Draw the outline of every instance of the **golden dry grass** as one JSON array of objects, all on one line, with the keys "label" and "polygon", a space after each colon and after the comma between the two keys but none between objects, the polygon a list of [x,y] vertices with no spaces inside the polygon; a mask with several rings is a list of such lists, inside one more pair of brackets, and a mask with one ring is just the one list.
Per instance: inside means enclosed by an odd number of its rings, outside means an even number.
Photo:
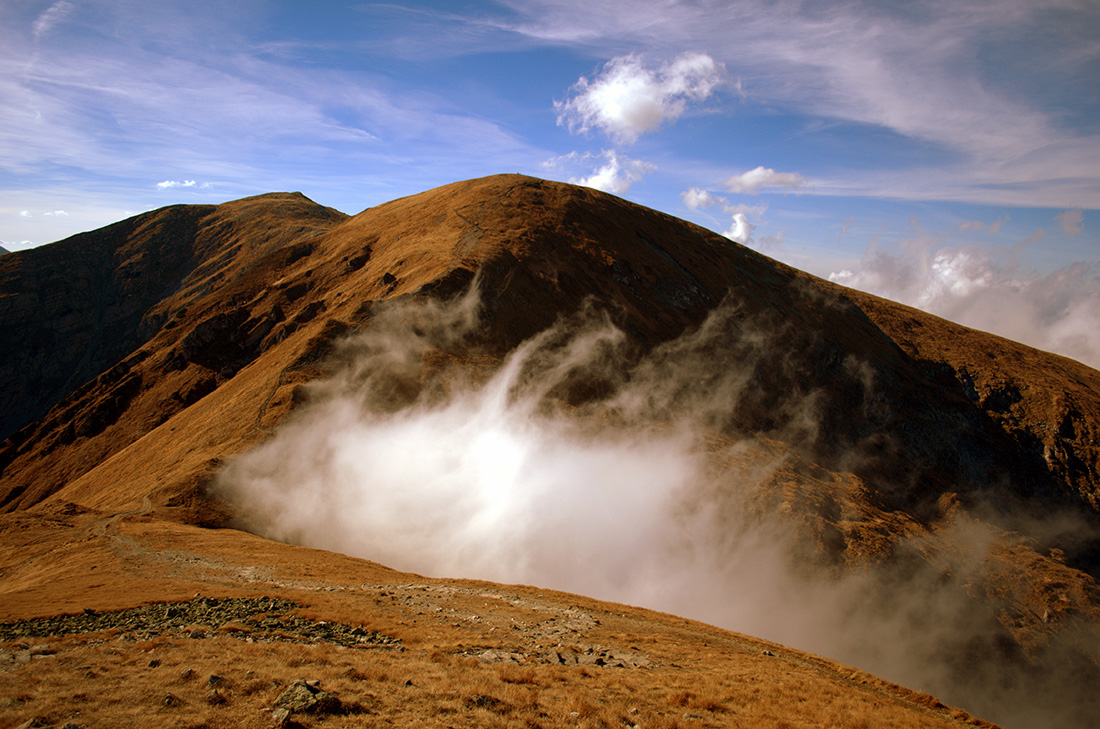
[{"label": "golden dry grass", "polygon": [[[348,648],[328,643],[262,642],[243,630],[208,631],[199,639],[177,631],[140,639],[125,631],[26,638],[0,645],[0,727],[14,727],[38,717],[58,727],[67,720],[83,726],[270,727],[273,703],[284,688],[298,679],[314,680],[349,707],[347,715],[294,716],[303,726],[537,727],[642,728],[709,727],[950,727],[977,723],[964,713],[833,662],[676,617],[534,588],[465,581],[431,580],[333,554],[272,543],[232,530],[205,530],[133,516],[121,518],[97,534],[93,516],[74,518],[69,526],[23,514],[18,540],[0,561],[0,616],[7,619],[96,606],[104,610],[202,593],[211,596],[262,595],[287,597],[303,606],[294,612],[310,619],[352,623],[401,639],[402,650]],[[580,654],[595,647],[645,656],[647,666],[552,665],[542,658],[551,648]],[[21,554],[53,567],[42,581],[16,569]],[[76,541],[83,547],[59,568],[50,555]],[[487,661],[479,658],[487,650],[524,656],[521,663]],[[567,636],[546,632],[574,616]],[[44,655],[30,656],[27,648],[48,645]]]}]

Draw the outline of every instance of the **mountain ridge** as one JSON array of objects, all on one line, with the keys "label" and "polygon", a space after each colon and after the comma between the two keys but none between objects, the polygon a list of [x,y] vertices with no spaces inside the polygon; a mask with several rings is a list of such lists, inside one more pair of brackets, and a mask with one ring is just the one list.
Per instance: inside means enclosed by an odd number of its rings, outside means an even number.
[{"label": "mountain ridge", "polygon": [[[909,542],[940,539],[949,524],[972,519],[992,526],[999,559],[975,591],[1007,601],[1000,629],[1012,651],[1037,655],[1068,640],[1059,631],[1077,621],[1100,624],[1100,600],[1095,585],[1100,484],[1100,374],[1088,367],[800,273],[698,226],[597,191],[515,175],[498,175],[449,185],[345,216],[294,193],[272,193],[214,206],[172,206],[43,248],[0,257],[0,322],[0,370],[8,379],[5,426],[14,430],[0,446],[0,508],[8,519],[50,517],[71,507],[168,524],[223,526],[240,508],[207,489],[229,460],[265,442],[320,396],[314,384],[342,366],[353,332],[367,331],[411,301],[453,301],[477,286],[481,326],[451,349],[429,347],[422,362],[392,382],[393,409],[415,401],[447,371],[494,370],[519,346],[586,311],[622,335],[607,359],[567,377],[549,396],[580,414],[600,405],[607,393],[687,359],[709,364],[646,411],[666,420],[681,417],[688,402],[715,443],[753,442],[754,453],[782,464],[760,485],[759,509],[788,514],[809,537],[810,559],[854,570],[864,561],[898,561]],[[1018,518],[1023,512],[1041,522],[1067,518],[1088,528],[1045,532]],[[53,362],[47,355],[63,340],[70,346]],[[83,255],[88,270],[65,281]]]}]

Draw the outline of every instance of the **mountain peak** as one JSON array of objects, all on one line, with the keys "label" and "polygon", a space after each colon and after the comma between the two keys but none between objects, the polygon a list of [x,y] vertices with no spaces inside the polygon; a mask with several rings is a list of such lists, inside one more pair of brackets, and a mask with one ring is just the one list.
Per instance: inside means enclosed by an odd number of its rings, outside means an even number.
[{"label": "mountain peak", "polygon": [[[670,434],[692,439],[684,463],[692,498],[670,511],[688,519],[709,498],[725,504],[714,513],[779,523],[803,569],[884,586],[893,569],[943,577],[953,600],[973,597],[983,637],[1040,673],[1058,661],[1093,666],[1100,652],[1073,643],[1069,617],[1100,625],[1093,573],[1100,571],[1095,527],[1100,523],[1100,373],[1078,364],[817,279],[698,226],[589,188],[516,175],[496,175],[452,184],[385,203],[349,217],[296,193],[271,193],[217,205],[171,206],[38,249],[0,257],[0,375],[5,381],[0,507],[13,519],[74,509],[140,516],[165,531],[252,521],[261,536],[341,538],[341,551],[354,551],[363,531],[300,521],[310,503],[343,506],[338,493],[302,493],[302,484],[379,483],[385,494],[402,494],[424,482],[454,484],[457,492],[423,500],[419,518],[434,519],[441,536],[458,515],[430,510],[480,488],[455,476],[483,441],[511,449],[515,470],[538,482],[525,456],[553,444],[560,449],[538,463],[604,463],[581,443],[635,455],[605,472],[637,473],[638,484],[603,499],[612,511],[644,499],[650,480],[682,455]],[[340,450],[354,435],[477,402],[485,407],[401,445],[415,452],[435,442],[447,471],[388,484],[392,439],[367,479],[340,471],[366,450]],[[971,697],[1006,679],[977,642],[965,649],[981,671],[943,670]],[[243,452],[242,463],[261,463],[265,488],[249,496],[234,486],[212,494],[211,486]],[[547,520],[558,490],[581,500],[597,489],[581,467],[563,472],[539,507]],[[290,464],[306,423],[314,423],[319,444]],[[961,533],[991,546],[975,567]],[[494,430],[486,413],[499,405],[512,420]],[[509,474],[505,461],[480,465],[474,474]],[[541,533],[528,517],[506,527],[532,529],[527,546]],[[629,449],[639,439],[672,461]],[[588,516],[566,511],[562,535]],[[719,530],[714,545],[733,549],[733,532]],[[540,574],[507,574],[510,582],[536,582]],[[475,512],[460,521],[472,525],[496,512]],[[237,549],[253,538],[226,531]],[[319,470],[299,475],[302,461]]]}]

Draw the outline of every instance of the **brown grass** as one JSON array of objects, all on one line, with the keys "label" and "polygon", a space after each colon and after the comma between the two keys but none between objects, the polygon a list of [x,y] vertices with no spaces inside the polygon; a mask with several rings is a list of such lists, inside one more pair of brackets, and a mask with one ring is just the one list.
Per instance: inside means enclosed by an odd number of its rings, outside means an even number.
[{"label": "brown grass", "polygon": [[[501,251],[539,266],[519,267],[511,286],[486,285],[530,301],[503,300],[495,331],[501,350],[548,324],[595,291],[611,301],[656,301],[656,292],[633,299],[604,272],[611,259],[634,260],[636,270],[666,271],[662,254],[633,242],[644,228],[709,290],[726,291],[733,270],[752,301],[771,301],[791,293],[774,281],[809,285],[807,278],[682,223],[592,191],[507,176],[457,185],[377,207],[354,219],[317,219],[301,235],[327,233],[305,258],[257,257],[238,236],[200,241],[212,261],[225,250],[228,262],[193,278],[156,309],[177,323],[160,331],[133,365],[144,387],[122,414],[98,437],[54,442],[70,423],[59,410],[4,470],[3,493],[26,487],[20,504],[35,502],[53,487],[61,490],[28,512],[0,515],[0,620],[108,609],[195,596],[279,595],[298,601],[304,617],[366,626],[403,640],[402,652],[342,649],[333,645],[248,642],[247,632],[227,630],[200,640],[173,634],[136,642],[125,632],[42,638],[56,652],[21,662],[22,643],[5,643],[0,659],[0,729],[40,717],[90,726],[267,726],[272,701],[289,682],[311,678],[365,714],[326,717],[325,726],[662,727],[714,725],[754,727],[956,727],[970,719],[935,702],[829,662],[675,617],[522,587],[428,580],[330,553],[281,545],[233,530],[200,529],[181,522],[210,523],[217,509],[202,498],[201,485],[222,459],[262,439],[294,407],[294,388],[315,375],[335,331],[364,321],[364,303],[409,294],[460,266],[499,264]],[[271,343],[236,375],[177,413],[165,413],[163,403],[210,373],[196,362],[173,371],[168,354],[203,320],[218,313],[261,317],[278,305],[290,319],[309,304],[323,301],[328,309],[285,338]],[[853,294],[871,318],[921,359],[952,362],[987,352],[985,335],[937,336],[957,331],[932,318]],[[534,659],[545,650],[598,645],[645,654],[652,663],[643,669],[548,665]],[[1074,381],[1074,402],[1095,404],[1096,374],[1061,360],[1055,361],[1028,351],[1027,380],[1044,376],[1059,391]],[[570,607],[598,614],[601,623],[552,645],[510,629],[513,624],[533,626]],[[660,341],[701,320],[708,307],[698,300],[690,311],[670,308],[642,312],[632,320],[647,341]],[[285,199],[223,205],[211,221],[250,215],[263,228],[286,223]],[[484,664],[471,656],[487,648],[528,653],[523,664]],[[453,258],[472,228],[455,210],[478,211],[477,230],[485,235],[458,262]],[[73,395],[74,413],[85,413],[110,392],[103,383]],[[445,618],[426,608],[428,601],[480,618],[479,623]],[[1048,412],[1025,400],[1037,423],[1060,423],[1062,402]],[[208,676],[224,676],[224,703],[210,704]],[[819,319],[829,313],[794,296],[785,305]],[[1024,349],[998,341],[1001,361],[1011,361]],[[372,240],[373,256],[356,268],[348,265]],[[571,271],[553,285],[533,270]],[[298,299],[284,292],[308,281],[311,293]],[[870,328],[833,327],[846,340]],[[576,231],[570,217],[581,208],[590,211]],[[235,282],[232,292],[218,287],[216,276]],[[390,272],[398,278],[392,291],[380,282]],[[915,321],[927,335],[907,333]]]}]

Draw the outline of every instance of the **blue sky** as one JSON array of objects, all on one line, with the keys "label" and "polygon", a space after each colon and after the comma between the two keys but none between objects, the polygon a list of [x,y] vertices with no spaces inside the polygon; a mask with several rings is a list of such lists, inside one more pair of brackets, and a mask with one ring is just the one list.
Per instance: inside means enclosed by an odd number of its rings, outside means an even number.
[{"label": "blue sky", "polygon": [[0,245],[14,250],[46,243],[166,204],[219,202],[269,191],[294,190],[348,213],[452,181],[511,171],[596,186],[715,230],[802,269],[1099,365],[1100,355],[1100,170],[1100,3],[1090,0],[771,1],[720,2],[660,0],[392,3],[166,0],[0,0]]}]

